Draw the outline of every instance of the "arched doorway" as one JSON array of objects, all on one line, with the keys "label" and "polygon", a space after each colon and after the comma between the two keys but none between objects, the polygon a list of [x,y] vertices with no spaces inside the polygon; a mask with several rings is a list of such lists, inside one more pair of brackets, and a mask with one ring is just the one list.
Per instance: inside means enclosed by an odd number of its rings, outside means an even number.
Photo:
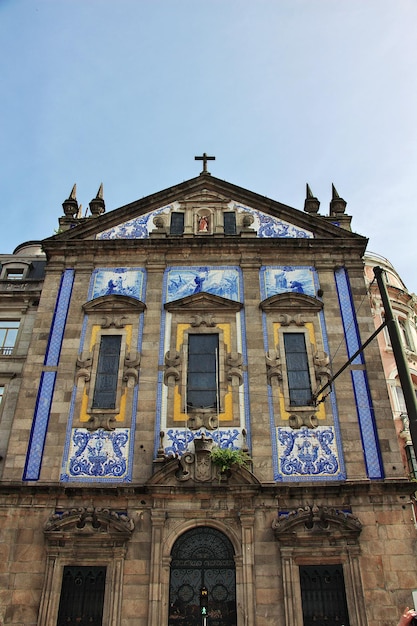
[{"label": "arched doorway", "polygon": [[[179,537],[172,548],[171,559],[169,611],[169,626],[236,626],[236,578],[233,546],[227,537],[219,531],[210,527],[199,527],[188,531]],[[207,589],[208,595],[207,616],[202,615],[201,604],[201,591],[203,587]]]}]

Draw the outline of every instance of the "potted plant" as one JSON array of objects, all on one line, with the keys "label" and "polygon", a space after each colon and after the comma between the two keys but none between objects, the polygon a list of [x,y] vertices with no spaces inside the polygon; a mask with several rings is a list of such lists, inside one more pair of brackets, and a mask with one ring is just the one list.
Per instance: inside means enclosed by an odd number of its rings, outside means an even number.
[{"label": "potted plant", "polygon": [[211,460],[219,469],[220,474],[227,472],[234,465],[247,467],[250,460],[249,454],[241,449],[234,449],[229,447],[223,448],[216,446],[211,449],[210,456]]}]

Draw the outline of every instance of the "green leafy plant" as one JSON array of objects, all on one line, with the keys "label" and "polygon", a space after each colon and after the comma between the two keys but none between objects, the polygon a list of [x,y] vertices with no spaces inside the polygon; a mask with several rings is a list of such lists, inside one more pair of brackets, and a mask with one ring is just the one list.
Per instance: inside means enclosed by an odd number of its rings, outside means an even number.
[{"label": "green leafy plant", "polygon": [[215,446],[210,453],[210,458],[215,465],[219,467],[221,473],[230,469],[234,465],[247,467],[250,460],[249,455],[244,451],[240,449],[222,448]]}]

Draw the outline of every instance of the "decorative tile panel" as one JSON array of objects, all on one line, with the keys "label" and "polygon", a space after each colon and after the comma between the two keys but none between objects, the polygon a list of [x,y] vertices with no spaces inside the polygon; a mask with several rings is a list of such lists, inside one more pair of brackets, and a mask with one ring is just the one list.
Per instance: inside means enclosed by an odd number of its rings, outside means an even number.
[{"label": "decorative tile panel", "polygon": [[303,294],[315,297],[317,292],[317,276],[314,268],[306,266],[272,266],[267,267],[262,267],[260,271],[261,289],[261,298],[262,300],[278,294],[290,292]]},{"label": "decorative tile panel", "polygon": [[319,426],[313,429],[303,427],[297,430],[287,427],[280,427],[276,429],[277,439],[278,471],[283,480],[300,480],[300,478],[319,479],[340,478],[340,469],[334,428],[330,426]]},{"label": "decorative tile panel", "polygon": [[153,220],[154,217],[163,213],[168,214],[178,205],[178,203],[174,203],[158,209],[123,223],[96,235],[96,239],[102,239],[106,240],[113,239],[141,239],[148,238],[151,231],[154,227]]},{"label": "decorative tile panel", "polygon": [[136,299],[141,300],[142,296],[144,280],[144,270],[140,268],[99,268],[94,271],[93,274],[89,292],[89,300],[102,296],[114,294],[117,295],[129,296]]},{"label": "decorative tile panel", "polygon": [[[356,408],[358,417],[367,472],[369,478],[378,479],[384,476],[376,429],[374,412],[366,370],[351,370],[351,376],[356,402]],[[347,272],[343,267],[335,271],[335,277],[344,331],[346,345],[349,359],[359,348],[361,343],[350,287],[349,278]],[[360,365],[366,363],[362,352],[352,363]]]},{"label": "decorative tile panel", "polygon": [[91,483],[91,479],[119,479],[124,479],[128,472],[128,464],[130,429],[126,428],[118,428],[113,431],[108,431],[101,429],[92,432],[82,428],[76,428],[71,430],[71,438],[68,457],[66,464],[66,472],[61,476],[61,480],[65,482],[70,480],[87,481]]},{"label": "decorative tile panel", "polygon": [[209,431],[205,429],[200,429],[197,431],[193,431],[183,428],[181,429],[168,429],[165,438],[165,444],[164,451],[165,455],[182,456],[196,438],[204,437],[213,439],[214,443],[221,448],[226,448],[237,449],[241,448],[243,444],[242,429],[238,428],[220,429]]},{"label": "decorative tile panel", "polygon": [[[228,205],[230,209],[242,214],[243,213],[250,214],[253,219],[251,226],[251,230],[255,231],[258,237],[263,238],[313,238],[314,234],[307,229],[302,228],[283,220],[262,212],[256,209],[239,204],[232,201]],[[169,215],[172,211],[181,207],[180,202],[175,202],[135,218],[111,228],[96,235],[96,239],[143,239],[148,238],[151,232],[155,227],[153,220],[157,216],[162,214]]]},{"label": "decorative tile panel", "polygon": [[167,281],[166,302],[170,302],[194,294],[202,292],[210,293],[216,295],[235,301],[241,301],[241,295],[239,287],[239,273],[237,269],[226,268],[222,267],[214,268],[210,268],[206,266],[196,267],[174,267],[169,269],[167,275]]},{"label": "decorative tile panel", "polygon": [[239,204],[231,203],[234,209],[241,213],[248,213],[255,219],[251,226],[252,229],[257,232],[257,236],[261,238],[314,238],[314,234],[310,231],[306,229],[300,228],[286,221],[261,212],[255,209]]}]

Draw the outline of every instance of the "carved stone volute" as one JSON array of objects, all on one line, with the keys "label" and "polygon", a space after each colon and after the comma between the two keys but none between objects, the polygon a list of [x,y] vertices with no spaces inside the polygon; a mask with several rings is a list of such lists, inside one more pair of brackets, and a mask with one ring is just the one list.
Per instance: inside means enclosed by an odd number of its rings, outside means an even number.
[{"label": "carved stone volute", "polygon": [[243,383],[243,359],[242,354],[235,352],[231,353],[228,353],[226,357],[226,366],[227,370],[226,372],[227,378],[231,383],[233,388],[239,386]]},{"label": "carved stone volute", "polygon": [[88,356],[82,355],[77,359],[76,366],[77,367],[76,374],[76,382],[78,385],[79,379],[83,379],[84,383],[88,382],[91,378],[92,356],[91,352]]},{"label": "carved stone volute", "polygon": [[276,539],[282,543],[294,545],[294,542],[301,544],[310,544],[312,541],[317,543],[317,537],[331,537],[333,541],[342,540],[356,540],[362,529],[362,525],[359,519],[349,512],[331,507],[314,505],[313,506],[307,505],[278,516],[272,521],[272,526]]},{"label": "carved stone volute", "polygon": [[83,537],[88,536],[90,541],[95,537],[104,542],[106,537],[111,538],[115,541],[124,543],[130,538],[134,528],[134,521],[124,512],[117,511],[107,508],[85,507],[67,509],[56,512],[51,515],[45,524],[44,529],[44,533],[50,543],[57,541],[61,546],[67,542],[70,546],[72,542],[76,541],[75,537]]},{"label": "carved stone volute", "polygon": [[269,385],[277,384],[281,382],[283,378],[282,373],[282,366],[280,360],[279,353],[275,350],[270,350],[265,354],[265,358],[267,369],[267,379]]},{"label": "carved stone volute", "polygon": [[182,482],[190,479],[196,482],[210,482],[216,479],[218,475],[218,467],[212,463],[210,454],[214,444],[213,439],[207,438],[203,434],[201,438],[195,438],[194,443],[195,453],[188,452],[183,455],[179,462],[179,470],[176,475],[177,479]]},{"label": "carved stone volute", "polygon": [[181,370],[181,358],[179,352],[170,350],[171,351],[166,352],[164,359],[165,363],[164,380],[165,385],[169,387],[174,387],[177,382],[180,378]]},{"label": "carved stone volute", "polygon": [[124,365],[123,380],[127,383],[127,387],[131,388],[137,384],[139,376],[139,369],[141,357],[138,353],[128,353],[124,360]]}]

